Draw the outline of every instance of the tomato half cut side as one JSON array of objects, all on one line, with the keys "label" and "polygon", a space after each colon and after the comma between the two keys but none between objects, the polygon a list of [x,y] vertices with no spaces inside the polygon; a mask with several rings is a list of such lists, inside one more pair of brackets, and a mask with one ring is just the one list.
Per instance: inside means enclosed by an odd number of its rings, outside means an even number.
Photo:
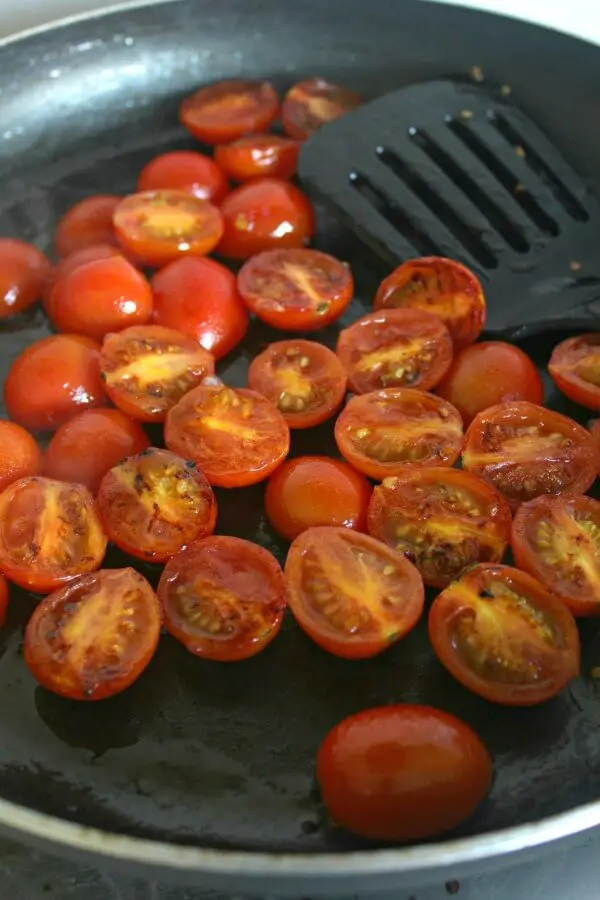
[{"label": "tomato half cut side", "polygon": [[235,140],[245,134],[267,131],[279,111],[280,99],[273,85],[267,81],[257,81],[232,79],[217,82],[201,88],[188,97],[184,99],[180,107],[180,122],[199,140],[208,144],[220,144]]},{"label": "tomato half cut side", "polygon": [[73,700],[94,701],[114,696],[129,687],[147,667],[156,650],[160,635],[162,612],[158,598],[146,580],[131,568],[101,571],[80,577],[46,597],[35,610],[25,632],[24,652],[26,664],[38,682],[49,691]]},{"label": "tomato half cut side", "polygon": [[115,195],[95,195],[84,199],[73,206],[63,215],[58,224],[54,239],[55,249],[59,256],[64,257],[88,247],[98,244],[117,244],[113,226],[113,215],[115,210],[122,198]]},{"label": "tomato half cut side", "polygon": [[324,526],[306,529],[292,542],[285,565],[285,580],[289,606],[299,625],[322,648],[335,655],[350,659],[374,657],[402,638],[415,626],[423,611],[424,593],[423,581],[417,569],[403,556],[372,537],[341,527]]},{"label": "tomato half cut side", "polygon": [[327,123],[354,109],[362,103],[362,98],[358,93],[333,83],[322,77],[315,77],[300,82],[292,86],[285,96],[282,107],[282,124],[287,134],[299,140],[303,140]]},{"label": "tomato half cut side", "polygon": [[589,333],[566,339],[558,344],[553,351],[548,366],[548,370],[555,383],[566,396],[586,407],[596,411],[600,410],[600,333]]},{"label": "tomato half cut side", "polygon": [[11,483],[22,478],[37,475],[41,472],[43,460],[43,454],[37,442],[28,431],[16,423],[0,420],[0,492]]},{"label": "tomato half cut side", "polygon": [[267,397],[281,412],[290,428],[308,428],[318,425],[332,417],[342,404],[346,390],[346,375],[340,362],[334,353],[322,344],[298,339],[278,342],[271,344],[251,362],[248,373],[248,386],[253,390]]},{"label": "tomato half cut side", "polygon": [[201,200],[207,200],[218,206],[230,189],[226,176],[214,160],[203,154],[191,151],[173,151],[154,157],[142,170],[138,178],[137,191],[141,193],[168,190],[186,191]]},{"label": "tomato half cut side", "polygon": [[8,606],[9,596],[8,584],[5,578],[0,574],[0,627],[4,625]]},{"label": "tomato half cut side", "polygon": [[50,264],[44,254],[31,244],[11,238],[0,238],[0,320],[20,313],[42,298],[51,277],[51,269]]},{"label": "tomato half cut side", "polygon": [[214,536],[189,545],[167,563],[160,581],[158,593],[164,612],[165,628],[192,653],[203,658],[224,662],[238,661],[257,655],[276,637],[281,627],[286,605],[283,574],[275,557],[259,545],[235,537]]},{"label": "tomato half cut side", "polygon": [[335,440],[342,456],[357,469],[375,480],[381,480],[390,475],[395,475],[406,467],[452,466],[461,450],[463,439],[462,421],[457,410],[445,401],[427,392],[406,388],[395,389],[389,388],[353,397],[346,405],[335,423]]},{"label": "tomato half cut side", "polygon": [[229,144],[221,145],[215,148],[215,161],[222,171],[235,181],[243,183],[258,177],[268,176],[278,178],[287,179],[296,174],[298,158],[301,143],[290,138],[272,134],[246,135]]}]

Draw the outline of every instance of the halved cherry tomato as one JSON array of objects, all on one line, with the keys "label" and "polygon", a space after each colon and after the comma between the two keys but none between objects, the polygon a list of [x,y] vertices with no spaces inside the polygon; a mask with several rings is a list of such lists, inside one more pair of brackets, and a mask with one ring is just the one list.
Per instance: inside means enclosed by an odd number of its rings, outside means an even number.
[{"label": "halved cherry tomato", "polygon": [[122,251],[118,246],[109,244],[95,244],[72,253],[60,260],[51,272],[47,282],[43,300],[46,311],[51,317],[51,303],[52,291],[56,283],[66,277],[77,268],[90,262],[111,258],[117,256],[122,256]]},{"label": "halved cherry tomato", "polygon": [[297,339],[278,342],[271,344],[251,362],[248,373],[248,386],[266,397],[279,408],[290,428],[308,428],[318,425],[332,417],[342,404],[346,390],[346,375],[340,362],[333,352],[323,345],[316,342]]},{"label": "halved cherry tomato", "polygon": [[509,541],[512,515],[507,501],[484,481],[464,471],[440,467],[426,469],[405,471],[396,476],[386,478],[382,484],[375,487],[368,511],[368,530],[370,534],[402,553],[418,567],[426,585],[443,588],[467,567],[480,562],[500,562]]},{"label": "halved cherry tomato", "polygon": [[542,406],[544,395],[543,383],[533,361],[519,347],[500,341],[476,343],[464,349],[454,360],[448,371],[437,386],[436,392],[454,405],[460,412],[466,428],[476,414],[497,404],[522,399]]},{"label": "halved cherry tomato", "polygon": [[183,332],[191,337],[218,359],[224,356],[237,346],[246,334],[249,324],[249,315],[239,295],[235,275],[225,267],[212,259],[191,257],[169,264],[153,277],[154,310],[153,321],[157,324]]},{"label": "halved cherry tomato", "polygon": [[241,388],[201,385],[186,394],[178,404],[169,411],[165,425],[165,443],[170,450],[197,463],[212,485],[229,488],[246,486],[262,481],[272,473],[288,454],[290,442],[289,428],[282,415],[270,401],[256,392]]},{"label": "halved cherry tomato", "polygon": [[64,257],[89,246],[99,244],[117,244],[113,226],[113,213],[123,198],[113,195],[99,195],[86,198],[69,209],[59,221],[55,235],[55,248],[60,257]]},{"label": "halved cherry tomato", "polygon": [[490,701],[509,706],[526,706],[538,704],[554,696],[579,673],[580,657],[579,635],[573,616],[564,603],[528,574],[510,567],[488,563],[478,565],[466,571],[434,600],[429,616],[429,636],[435,653],[451,674],[467,688]]},{"label": "halved cherry tomato", "polygon": [[306,529],[292,542],[285,565],[285,580],[289,606],[299,625],[322,648],[335,655],[350,659],[360,659],[377,655],[401,639],[415,626],[423,611],[424,591],[422,579],[416,568],[403,556],[371,537],[343,527],[322,526]]},{"label": "halved cherry tomato", "polygon": [[2,626],[5,622],[9,598],[8,585],[5,578],[0,574],[0,626]]},{"label": "halved cherry tomato", "polygon": [[586,407],[596,411],[600,410],[600,333],[589,333],[564,340],[555,347],[548,365],[548,370],[555,383],[566,396]]},{"label": "halved cherry tomato", "polygon": [[597,473],[596,447],[588,431],[568,417],[525,401],[496,405],[478,414],[467,430],[462,457],[462,467],[481,477],[502,493],[513,507],[542,494],[556,494],[575,495],[584,493],[594,481]]},{"label": "halved cherry tomato", "polygon": [[406,309],[391,309],[372,313],[361,318],[339,334],[336,352],[346,371],[350,388],[356,395],[387,387],[412,387],[427,390],[435,386],[448,369],[452,360],[453,350],[451,337],[443,323],[438,317],[420,310]]},{"label": "halved cherry tomato", "polygon": [[199,199],[189,192],[175,190],[146,191],[131,195],[122,200],[114,212],[113,220],[115,232],[121,245],[147,266],[159,267],[184,256],[202,256],[211,252],[218,244],[223,233],[223,218],[218,208],[208,201]]},{"label": "halved cherry tomato", "polygon": [[219,166],[209,157],[201,153],[190,151],[174,151],[159,155],[150,161],[140,172],[136,190],[141,193],[168,190],[186,191],[201,200],[207,200],[218,206],[230,189],[227,178]]},{"label": "halved cherry tomato", "polygon": [[8,238],[0,238],[0,320],[18,314],[33,304],[42,297],[50,276],[51,268],[46,256],[32,245],[19,240]]},{"label": "halved cherry tomato", "polygon": [[93,494],[97,493],[101,481],[105,474],[122,459],[140,452],[149,446],[149,440],[142,426],[117,409],[86,410],[75,416],[57,430],[50,441],[44,458],[43,475],[56,480],[84,484]]},{"label": "halved cherry tomato", "polygon": [[282,570],[272,554],[256,544],[235,537],[215,536],[189,545],[167,563],[160,581],[158,592],[163,608],[166,629],[193,654],[207,659],[230,662],[249,658],[261,652],[276,636],[280,629],[286,605]]},{"label": "halved cherry tomato", "polygon": [[430,393],[406,388],[394,389],[390,388],[353,397],[342,411],[335,424],[335,439],[340,452],[349,463],[372,479],[381,480],[387,476],[399,474],[405,467],[452,466],[460,452],[463,440],[462,424],[459,413],[450,404]]},{"label": "halved cherry tomato", "polygon": [[420,309],[436,314],[444,323],[450,332],[456,348],[460,349],[474,342],[482,331],[485,322],[486,308],[483,290],[477,277],[466,267],[455,261],[439,257],[427,257],[406,261],[383,280],[377,291],[373,309],[409,307]]},{"label": "halved cherry tomato", "polygon": [[215,148],[215,161],[223,172],[237,182],[245,182],[258,177],[268,176],[285,179],[291,178],[296,172],[299,152],[301,144],[297,140],[271,134],[246,135],[229,144],[219,146]]},{"label": "halved cherry tomato", "polygon": [[454,828],[470,817],[488,793],[492,778],[492,760],[483,742],[470,727],[450,714],[428,707],[401,704],[364,710],[345,719],[330,731],[319,749],[317,759],[317,776],[324,804],[335,824],[366,838],[393,841],[416,841],[442,833]]},{"label": "halved cherry tomato", "polygon": [[214,374],[214,358],[192,338],[174,330],[155,325],[127,328],[117,334],[108,334],[103,343],[100,361],[100,368],[106,392],[115,405],[135,419],[146,422],[163,422],[167,411],[179,401],[185,393],[202,382],[204,377]]},{"label": "halved cherry tomato", "polygon": [[77,267],[55,283],[48,305],[49,314],[57,330],[85,335],[97,339],[102,339],[106,334],[136,325],[144,325],[152,315],[153,304],[150,286],[145,276],[123,257],[116,256],[86,263]]},{"label": "halved cherry tomato", "polygon": [[209,144],[218,144],[232,141],[247,133],[267,131],[278,112],[280,104],[279,96],[271,83],[267,81],[252,81],[237,79],[220,81],[201,88],[182,102],[180,109],[180,122],[199,140]]},{"label": "halved cherry tomato", "polygon": [[274,178],[259,178],[234,189],[223,201],[221,209],[224,219],[224,232],[218,247],[218,253],[226,257],[246,259],[254,254],[277,248],[300,248],[309,243],[315,231],[315,220],[313,208],[307,197],[296,187],[287,181]]},{"label": "halved cherry tomato", "polygon": [[326,123],[335,119],[357,107],[362,103],[362,98],[358,93],[330,82],[323,77],[315,77],[295,84],[286,94],[282,106],[282,125],[287,134],[299,140],[303,140]]},{"label": "halved cherry tomato", "polygon": [[0,571],[13,582],[26,589],[40,593],[47,593],[78,576],[92,572],[99,568],[104,557],[107,541],[95,511],[94,497],[82,484],[69,484],[40,477],[27,477],[12,483],[0,495]]},{"label": "halved cherry tomato", "polygon": [[547,588],[557,594],[576,616],[600,616],[600,502],[586,496],[562,497],[543,495],[520,506],[513,522],[511,544],[516,564],[543,583]]},{"label": "halved cherry tomato", "polygon": [[83,410],[107,405],[99,370],[100,344],[87,337],[72,335],[53,335],[31,344],[13,361],[4,385],[4,396],[6,408],[10,418],[31,431],[53,430]]},{"label": "halved cherry tomato", "polygon": [[350,528],[360,532],[366,529],[367,508],[372,491],[371,485],[364,476],[345,463],[323,456],[301,456],[284,462],[274,473],[269,480],[265,494],[265,510],[268,520],[275,531],[287,540],[293,540],[308,528],[325,525]]},{"label": "halved cherry tomato", "polygon": [[34,611],[25,633],[25,661],[36,680],[46,689],[69,699],[86,701],[101,700],[119,693],[127,688],[141,675],[153,657],[159,641],[162,615],[159,601],[148,582],[136,570],[126,569],[104,570],[78,578],[45,598]]},{"label": "halved cherry tomato", "polygon": [[42,451],[32,436],[21,426],[12,422],[0,420],[0,492],[11,483],[22,478],[39,474],[42,467]]},{"label": "halved cherry tomato", "polygon": [[289,331],[312,331],[323,327],[338,319],[352,300],[354,287],[352,274],[348,265],[327,254],[312,249],[278,249],[256,254],[243,265],[238,275],[238,287],[242,298],[248,307],[257,317],[273,327]]},{"label": "halved cherry tomato", "polygon": [[217,509],[215,496],[206,478],[194,463],[166,450],[151,447],[134,456],[125,459],[110,470],[103,479],[98,494],[98,509],[106,534],[118,547],[136,557],[160,563],[165,562],[187,544],[212,534],[216,523]]}]

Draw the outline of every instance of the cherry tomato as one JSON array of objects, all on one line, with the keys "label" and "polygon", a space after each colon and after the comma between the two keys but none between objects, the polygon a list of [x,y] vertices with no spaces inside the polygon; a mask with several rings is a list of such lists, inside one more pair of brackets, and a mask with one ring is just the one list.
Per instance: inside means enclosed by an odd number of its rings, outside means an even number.
[{"label": "cherry tomato", "polygon": [[297,339],[277,342],[270,345],[251,362],[248,373],[248,386],[266,397],[279,408],[290,428],[309,428],[322,423],[332,417],[342,404],[346,390],[346,375],[340,362],[333,352],[323,345],[316,342]]},{"label": "cherry tomato", "polygon": [[183,395],[196,386],[207,376],[214,374],[214,358],[192,338],[174,330],[155,325],[126,328],[118,334],[110,334],[104,340],[100,360],[100,368],[106,392],[115,405],[133,418],[146,422],[163,422],[167,411],[179,401]]},{"label": "cherry tomato", "polygon": [[453,676],[470,690],[492,702],[513,706],[528,706],[538,704],[554,696],[579,673],[580,657],[579,635],[573,616],[564,603],[528,574],[507,566],[483,563],[468,570],[434,599],[429,616],[429,637],[436,655]]},{"label": "cherry tomato", "polygon": [[0,491],[16,480],[29,476],[34,476],[40,473],[42,466],[42,452],[35,440],[23,427],[12,422],[0,420]]},{"label": "cherry tomato", "polygon": [[153,321],[157,324],[183,332],[191,337],[218,359],[224,356],[237,346],[246,334],[249,324],[249,315],[238,293],[236,279],[232,272],[214,260],[203,258],[186,258],[168,265],[153,277],[154,308]]},{"label": "cherry tomato", "polygon": [[25,635],[25,661],[32,674],[44,688],[66,698],[85,701],[101,700],[119,693],[136,681],[152,659],[159,641],[162,615],[159,601],[149,584],[139,573],[130,568],[113,570],[104,570],[80,577],[46,597],[35,610],[28,624]]},{"label": "cherry tomato", "polygon": [[596,411],[600,410],[600,333],[589,333],[562,341],[554,349],[548,366],[548,370],[555,383],[566,396],[586,407]]},{"label": "cherry tomato", "polygon": [[2,626],[5,622],[9,598],[8,585],[5,578],[0,574],[0,626]]},{"label": "cherry tomato", "polygon": [[309,242],[315,231],[315,220],[313,208],[307,197],[296,187],[285,180],[273,178],[260,178],[252,181],[233,190],[224,200],[221,209],[224,220],[224,232],[217,251],[225,257],[244,259],[263,251],[280,248],[289,249],[301,248]]},{"label": "cherry tomato", "polygon": [[123,255],[120,248],[110,244],[95,244],[72,253],[60,260],[51,273],[47,281],[43,299],[45,309],[50,317],[52,313],[51,306],[52,291],[56,283],[64,278],[77,268],[88,263]]},{"label": "cherry tomato", "polygon": [[13,361],[4,385],[4,398],[9,417],[31,431],[53,430],[80,412],[90,408],[104,407],[107,403],[99,371],[100,345],[89,338],[75,335],[53,335],[31,344]]},{"label": "cherry tomato", "polygon": [[148,281],[134,266],[121,256],[116,256],[86,263],[77,267],[64,277],[57,281],[52,291],[48,306],[49,313],[57,330],[85,335],[92,338],[101,339],[108,333],[136,325],[143,325],[149,320],[153,308],[152,293]]},{"label": "cherry tomato", "polygon": [[544,395],[543,383],[533,361],[516,346],[498,341],[475,343],[462,351],[455,359],[447,373],[437,386],[436,392],[454,405],[462,416],[464,424],[468,426],[476,414],[497,404],[522,399],[542,406]]},{"label": "cherry tomato", "polygon": [[167,563],[160,581],[158,592],[163,607],[166,629],[193,654],[207,659],[230,662],[249,658],[261,652],[279,633],[286,605],[282,570],[275,559],[268,551],[254,543],[233,537],[215,536],[189,545]]},{"label": "cherry tomato", "polygon": [[405,467],[452,466],[461,450],[463,439],[462,425],[459,413],[448,403],[432,394],[407,388],[395,389],[390,388],[353,397],[342,411],[335,424],[335,439],[340,452],[349,463],[372,479],[381,480],[387,476],[399,474]]},{"label": "cherry tomato", "polygon": [[99,195],[86,198],[69,209],[60,220],[55,235],[55,248],[60,257],[64,257],[90,246],[98,244],[117,244],[113,226],[113,213],[121,201],[121,197],[110,195]]},{"label": "cherry tomato", "polygon": [[352,275],[348,266],[330,255],[312,249],[278,249],[264,252],[254,256],[243,265],[238,275],[238,287],[242,298],[248,307],[257,317],[273,327],[289,331],[312,331],[323,327],[338,319],[352,300],[354,287]]},{"label": "cherry tomato", "polygon": [[286,94],[282,106],[282,124],[287,134],[299,140],[303,140],[327,123],[354,109],[362,103],[362,99],[358,93],[335,84],[321,77],[315,77],[295,84]]},{"label": "cherry tomato", "polygon": [[467,430],[462,457],[462,467],[481,477],[501,492],[514,507],[541,494],[557,494],[574,495],[584,493],[594,481],[597,473],[596,450],[592,436],[581,426],[566,416],[525,401],[496,405],[478,414]]},{"label": "cherry tomato", "polygon": [[394,841],[416,841],[448,831],[469,818],[484,799],[491,786],[492,762],[486,747],[471,728],[450,714],[428,707],[401,704],[364,710],[345,719],[331,730],[320,747],[317,757],[317,776],[324,804],[335,824],[366,838]]},{"label": "cherry tomato", "polygon": [[209,157],[200,153],[189,151],[174,151],[159,155],[150,161],[142,170],[138,178],[137,189],[139,193],[169,190],[186,191],[201,200],[207,200],[218,206],[230,189],[227,178],[219,166]]},{"label": "cherry tomato", "polygon": [[368,480],[346,463],[323,456],[302,456],[284,462],[274,473],[269,480],[265,494],[265,509],[268,520],[275,531],[287,540],[293,540],[306,529],[318,526],[333,526],[350,528],[359,531],[366,530],[367,509],[372,490]]},{"label": "cherry tomato", "polygon": [[229,144],[218,146],[215,150],[215,161],[223,172],[237,182],[245,182],[258,177],[267,176],[285,179],[291,178],[296,173],[300,142],[282,136],[270,134],[246,135]]},{"label": "cherry tomato", "polygon": [[42,297],[51,271],[50,265],[44,254],[30,244],[12,238],[0,238],[0,320],[20,313]]},{"label": "cherry tomato", "polygon": [[199,199],[188,192],[179,190],[162,190],[138,193],[126,197],[115,210],[113,218],[115,232],[121,245],[146,265],[159,267],[184,256],[202,256],[211,252],[218,244],[223,233],[223,218],[218,208],[208,201]]},{"label": "cherry tomato", "polygon": [[373,309],[409,307],[420,309],[436,314],[444,322],[452,337],[456,349],[460,349],[474,342],[482,331],[485,322],[486,306],[482,287],[476,276],[459,262],[438,257],[429,257],[406,261],[383,280],[377,291]]},{"label": "cherry tomato", "polygon": [[97,493],[101,481],[105,474],[123,458],[139,453],[149,446],[148,438],[141,425],[128,417],[118,409],[91,409],[78,414],[60,427],[53,436],[45,454],[43,474],[47,477],[61,481],[84,484],[93,494]]},{"label": "cherry tomato", "polygon": [[209,144],[218,144],[232,141],[247,133],[267,131],[279,110],[280,100],[272,84],[266,81],[249,81],[238,79],[220,81],[201,88],[182,102],[180,109],[180,122],[199,140]]},{"label": "cherry tomato", "polygon": [[0,495],[0,571],[18,586],[39,593],[47,593],[77,576],[92,572],[99,568],[104,557],[107,542],[95,511],[94,500],[87,488],[80,484],[70,484],[39,477],[27,477],[12,483]]}]

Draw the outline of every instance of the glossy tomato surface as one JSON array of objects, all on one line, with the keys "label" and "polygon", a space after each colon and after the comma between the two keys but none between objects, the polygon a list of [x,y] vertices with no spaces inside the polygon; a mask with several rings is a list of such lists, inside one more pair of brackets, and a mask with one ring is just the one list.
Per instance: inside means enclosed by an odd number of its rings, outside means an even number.
[{"label": "glossy tomato surface", "polygon": [[51,268],[46,256],[32,245],[22,241],[10,238],[0,238],[0,320],[16,315],[29,307],[42,297],[50,277]]},{"label": "glossy tomato surface", "polygon": [[210,157],[200,153],[191,151],[172,151],[160,155],[151,160],[142,170],[138,178],[137,189],[139,193],[167,190],[185,191],[202,200],[207,200],[218,206],[230,189],[228,181],[220,166]]},{"label": "glossy tomato surface", "polygon": [[554,349],[548,365],[548,370],[555,383],[566,396],[588,408],[596,411],[600,410],[600,333],[588,333],[562,341]]},{"label": "glossy tomato surface", "polygon": [[55,249],[59,256],[64,257],[95,244],[117,244],[113,226],[113,214],[122,198],[114,195],[98,195],[88,197],[76,204],[67,211],[59,221],[55,235]]},{"label": "glossy tomato surface", "polygon": [[43,457],[41,449],[35,440],[26,429],[15,423],[0,419],[0,492],[12,482],[25,477],[38,475],[41,471]]},{"label": "glossy tomato surface", "polygon": [[55,267],[51,270],[44,293],[44,307],[50,318],[52,313],[51,303],[52,291],[56,283],[81,266],[91,262],[122,256],[122,250],[115,244],[101,243],[88,246],[74,252],[62,258]]},{"label": "glossy tomato surface", "polygon": [[238,79],[220,81],[201,88],[182,102],[180,109],[180,121],[193,135],[204,143],[217,144],[235,140],[245,134],[267,130],[277,114],[280,104],[279,97],[273,86],[267,81],[254,81]]},{"label": "glossy tomato surface", "polygon": [[215,150],[215,161],[219,168],[235,181],[242,182],[265,176],[287,179],[292,177],[296,172],[299,152],[301,145],[299,141],[273,134],[263,134],[261,135],[246,135],[228,144],[218,146]]},{"label": "glossy tomato surface", "polygon": [[320,76],[299,82],[292,86],[285,96],[282,107],[282,124],[287,134],[299,140],[303,140],[327,123],[354,109],[363,101],[358,93],[331,82]]}]

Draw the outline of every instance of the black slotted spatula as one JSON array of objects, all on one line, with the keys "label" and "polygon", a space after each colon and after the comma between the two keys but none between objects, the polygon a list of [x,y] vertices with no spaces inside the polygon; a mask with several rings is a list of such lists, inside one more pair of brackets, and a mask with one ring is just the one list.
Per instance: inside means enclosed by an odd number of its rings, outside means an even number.
[{"label": "black slotted spatula", "polygon": [[334,207],[334,211],[379,255],[394,266],[407,259],[422,256],[443,256],[462,261],[482,278],[488,303],[487,334],[514,337],[551,329],[594,328],[600,318],[600,210],[589,189],[545,135],[519,108],[480,87],[447,81],[434,81],[403,88],[369,103],[328,124],[310,138],[301,152],[299,174],[306,187]]}]

